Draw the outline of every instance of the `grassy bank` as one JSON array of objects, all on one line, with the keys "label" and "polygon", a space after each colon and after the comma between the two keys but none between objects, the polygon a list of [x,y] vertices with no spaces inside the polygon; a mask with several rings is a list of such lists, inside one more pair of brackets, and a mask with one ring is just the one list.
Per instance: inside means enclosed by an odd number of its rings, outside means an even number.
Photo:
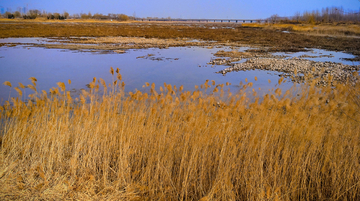
[{"label": "grassy bank", "polygon": [[[21,85],[16,89],[20,97],[1,107],[1,125],[0,178],[0,199],[68,199],[87,200],[91,199],[162,200],[344,200],[360,200],[360,141],[359,86],[338,85],[334,88],[317,88],[309,84],[293,91],[283,92],[279,89],[263,97],[259,97],[251,90],[252,82],[246,82],[238,95],[222,91],[222,85],[209,81],[193,92],[182,92],[182,88],[165,84],[161,87],[146,83],[149,93],[134,92],[126,95],[122,91],[121,75],[113,71],[115,83],[108,85],[102,80],[90,82],[91,91],[84,91],[78,99],[72,99],[66,90],[71,84],[58,83],[59,87],[51,89],[51,96],[41,91],[32,96],[35,102],[21,102]],[[36,79],[32,78],[33,85],[27,86],[36,90]],[[105,94],[96,93],[100,88],[106,90]],[[204,90],[212,91],[212,95],[205,95]],[[249,103],[249,98],[257,101]]]},{"label": "grassy bank", "polygon": [[316,25],[310,24],[281,24],[283,23],[277,24],[270,24],[246,23],[248,24],[243,24],[244,27],[263,28],[265,29],[276,30],[292,31],[294,32],[315,35],[324,35],[349,37],[350,36],[359,37],[360,35],[360,25],[358,24],[320,24]]}]

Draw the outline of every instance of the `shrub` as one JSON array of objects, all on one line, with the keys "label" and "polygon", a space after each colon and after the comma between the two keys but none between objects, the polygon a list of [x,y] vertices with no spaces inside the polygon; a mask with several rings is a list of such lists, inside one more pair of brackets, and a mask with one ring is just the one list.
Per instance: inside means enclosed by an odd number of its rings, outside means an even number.
[{"label": "shrub", "polygon": [[127,15],[123,14],[119,14],[118,16],[118,20],[123,21],[128,21],[129,19],[129,17]]}]

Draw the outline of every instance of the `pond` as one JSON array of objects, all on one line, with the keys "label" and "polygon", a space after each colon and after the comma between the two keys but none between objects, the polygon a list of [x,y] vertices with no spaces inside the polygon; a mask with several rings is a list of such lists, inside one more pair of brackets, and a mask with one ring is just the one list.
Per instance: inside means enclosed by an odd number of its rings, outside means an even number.
[{"label": "pond", "polygon": [[[0,103],[2,104],[10,97],[17,97],[17,92],[2,84],[6,81],[12,82],[13,87],[18,86],[19,82],[25,85],[31,84],[29,77],[33,77],[37,78],[37,89],[49,91],[50,88],[57,87],[56,82],[65,82],[67,90],[71,90],[73,96],[77,96],[81,89],[87,89],[86,85],[92,81],[93,77],[102,78],[108,83],[112,82],[113,78],[109,72],[110,67],[119,68],[123,79],[126,85],[124,90],[128,92],[136,90],[147,91],[143,88],[144,82],[155,83],[157,91],[164,83],[178,86],[183,85],[185,90],[195,90],[194,86],[203,84],[207,80],[213,80],[218,84],[232,83],[223,90],[229,90],[233,93],[239,91],[239,83],[244,82],[247,77],[249,81],[254,83],[253,87],[256,89],[261,88],[262,93],[266,93],[277,85],[277,81],[280,73],[276,72],[255,70],[235,72],[229,73],[224,76],[216,73],[227,66],[211,65],[207,64],[210,60],[216,58],[213,54],[220,50],[231,50],[227,47],[220,47],[211,49],[204,47],[172,47],[165,49],[158,49],[158,48],[126,50],[125,54],[119,54],[112,51],[75,51],[60,49],[50,49],[30,46],[28,43],[41,43],[49,41],[51,39],[25,38],[19,39],[0,39],[0,43],[16,43],[16,46],[6,45],[0,47]],[[321,50],[314,50],[314,52],[319,51],[323,54],[331,54],[335,56],[330,58],[320,57],[323,60],[347,62],[340,59],[336,52],[332,52]],[[285,90],[291,87],[293,84],[289,82],[280,86]],[[350,58],[353,56],[341,52],[341,57],[346,57]],[[30,89],[26,89],[26,95],[31,93]],[[67,84],[68,79],[72,81],[71,85]],[[255,75],[259,81],[254,81]]]}]

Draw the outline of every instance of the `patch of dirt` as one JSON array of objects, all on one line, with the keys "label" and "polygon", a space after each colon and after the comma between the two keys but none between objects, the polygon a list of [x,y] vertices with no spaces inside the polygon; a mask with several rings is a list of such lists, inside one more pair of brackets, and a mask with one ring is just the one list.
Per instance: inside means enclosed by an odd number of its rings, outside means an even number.
[{"label": "patch of dirt", "polygon": [[39,44],[33,44],[33,46],[51,48],[61,49],[80,50],[84,50],[88,49],[95,50],[112,50],[117,53],[125,53],[125,49],[133,49],[156,48],[164,48],[184,46],[207,46],[211,43],[204,41],[196,41],[198,42],[189,41],[188,38],[178,39],[160,39],[154,38],[132,37],[123,37],[92,37],[84,38],[80,37],[62,38],[53,38],[49,43]]},{"label": "patch of dirt", "polygon": [[248,58],[252,57],[252,54],[247,52],[240,52],[236,50],[231,51],[227,51],[221,50],[217,52],[213,55],[219,57],[235,57]]}]

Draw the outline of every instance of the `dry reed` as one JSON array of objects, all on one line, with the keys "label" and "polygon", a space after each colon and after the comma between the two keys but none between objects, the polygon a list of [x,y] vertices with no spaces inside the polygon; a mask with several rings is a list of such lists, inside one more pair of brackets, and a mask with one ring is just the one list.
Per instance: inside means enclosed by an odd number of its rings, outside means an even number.
[{"label": "dry reed", "polygon": [[[23,102],[20,98],[13,98],[0,108],[1,119],[0,182],[0,200],[13,199],[26,200],[31,199],[122,200],[300,200],[360,200],[360,145],[359,102],[360,86],[345,86],[340,84],[333,88],[315,88],[315,83],[305,84],[302,88],[282,93],[280,89],[273,93],[260,97],[252,97],[253,102],[248,101],[253,94],[248,92],[252,82],[243,85],[244,90],[232,95],[224,93],[222,85],[217,85],[210,96],[200,89],[192,92],[182,90],[165,83],[161,92],[157,92],[154,84],[145,83],[145,87],[150,87],[151,94],[138,91],[127,94],[123,92],[123,83],[118,82],[108,90],[105,81],[100,79],[107,94],[100,96],[94,90],[98,85],[95,78],[90,92],[84,90],[78,101],[58,92],[59,88],[52,89],[50,94],[33,94],[34,101]],[[212,87],[207,81],[203,86],[205,90]],[[58,83],[59,87],[65,90],[65,83]]]}]

